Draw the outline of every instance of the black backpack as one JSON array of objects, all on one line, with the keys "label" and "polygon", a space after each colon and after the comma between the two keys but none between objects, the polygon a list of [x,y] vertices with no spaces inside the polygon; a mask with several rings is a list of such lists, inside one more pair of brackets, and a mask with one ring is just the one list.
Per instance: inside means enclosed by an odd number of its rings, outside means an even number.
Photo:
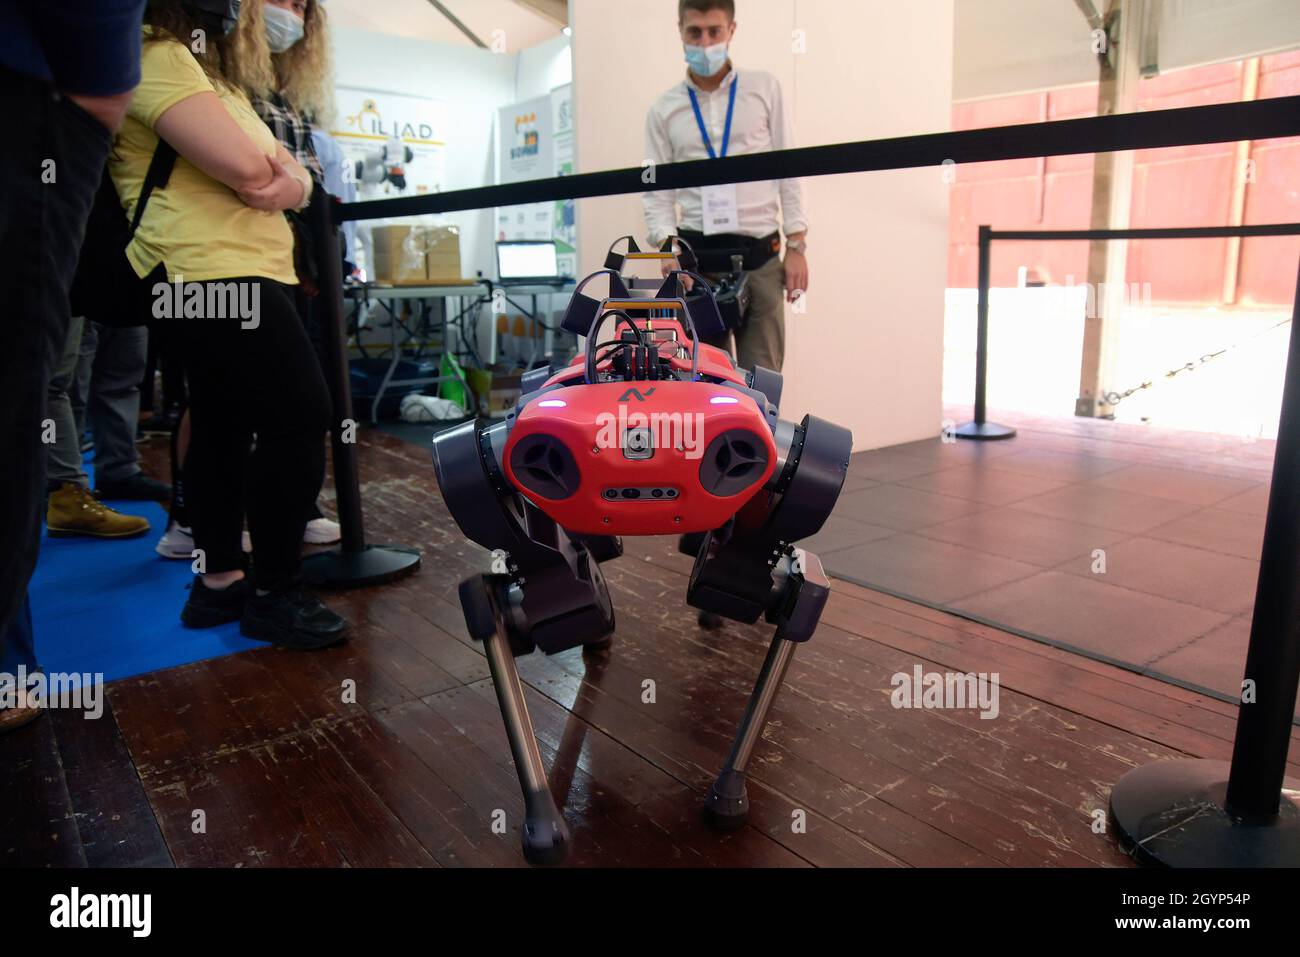
[{"label": "black backpack", "polygon": [[164,187],[169,179],[177,157],[176,150],[160,138],[151,160],[131,222],[127,221],[116,189],[105,167],[88,217],[77,268],[70,291],[71,315],[116,327],[141,326],[152,320],[153,287],[158,281],[166,282],[166,271],[161,262],[144,280],[138,277],[126,256],[125,251],[141,221],[151,193]]}]

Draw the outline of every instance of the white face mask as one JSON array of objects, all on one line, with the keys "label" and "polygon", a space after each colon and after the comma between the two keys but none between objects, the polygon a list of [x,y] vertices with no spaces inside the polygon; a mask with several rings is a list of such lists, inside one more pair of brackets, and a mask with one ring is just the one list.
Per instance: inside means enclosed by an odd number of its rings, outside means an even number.
[{"label": "white face mask", "polygon": [[263,6],[263,14],[269,48],[274,53],[283,53],[304,37],[304,22],[289,10],[269,4]]},{"label": "white face mask", "polygon": [[714,76],[722,67],[726,63],[728,55],[728,43],[720,43],[706,47],[684,44],[685,58],[691,71],[699,76],[706,77]]}]

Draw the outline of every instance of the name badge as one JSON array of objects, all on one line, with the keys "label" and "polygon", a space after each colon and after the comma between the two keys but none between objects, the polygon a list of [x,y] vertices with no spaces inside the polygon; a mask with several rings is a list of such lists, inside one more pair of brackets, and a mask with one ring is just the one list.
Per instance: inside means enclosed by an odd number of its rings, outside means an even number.
[{"label": "name badge", "polygon": [[731,184],[701,187],[703,230],[704,235],[712,235],[722,233],[736,233],[739,228],[736,184]]}]

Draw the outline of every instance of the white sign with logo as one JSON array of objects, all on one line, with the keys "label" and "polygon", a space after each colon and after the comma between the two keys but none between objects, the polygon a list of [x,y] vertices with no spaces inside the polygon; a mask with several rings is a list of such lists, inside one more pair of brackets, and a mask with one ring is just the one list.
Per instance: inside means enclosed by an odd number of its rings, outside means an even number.
[{"label": "white sign with logo", "polygon": [[339,143],[354,172],[358,160],[364,166],[357,177],[359,199],[377,199],[400,195],[417,195],[442,191],[444,181],[446,141],[449,125],[447,104],[441,100],[343,87],[336,89],[336,116],[328,131]]},{"label": "white sign with logo", "polygon": [[[498,115],[498,183],[502,184],[549,178],[555,175],[555,169],[552,104],[550,94],[500,109]],[[554,203],[546,202],[499,208],[497,212],[498,239],[550,240],[554,233]]]}]

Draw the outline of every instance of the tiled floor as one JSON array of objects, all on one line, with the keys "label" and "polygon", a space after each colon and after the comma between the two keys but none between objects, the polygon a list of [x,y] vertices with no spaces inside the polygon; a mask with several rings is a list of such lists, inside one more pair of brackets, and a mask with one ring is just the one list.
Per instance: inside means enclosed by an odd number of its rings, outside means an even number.
[{"label": "tiled floor", "polygon": [[[1234,697],[1240,685],[1254,599],[1274,446],[1273,442],[1079,419],[1047,419],[1006,413],[992,418],[1018,428],[1015,439],[994,443],[945,442],[938,438],[854,455],[844,493],[830,522],[809,544],[835,576],[912,598],[1199,689]],[[969,419],[969,409],[948,409],[952,421]]]}]

